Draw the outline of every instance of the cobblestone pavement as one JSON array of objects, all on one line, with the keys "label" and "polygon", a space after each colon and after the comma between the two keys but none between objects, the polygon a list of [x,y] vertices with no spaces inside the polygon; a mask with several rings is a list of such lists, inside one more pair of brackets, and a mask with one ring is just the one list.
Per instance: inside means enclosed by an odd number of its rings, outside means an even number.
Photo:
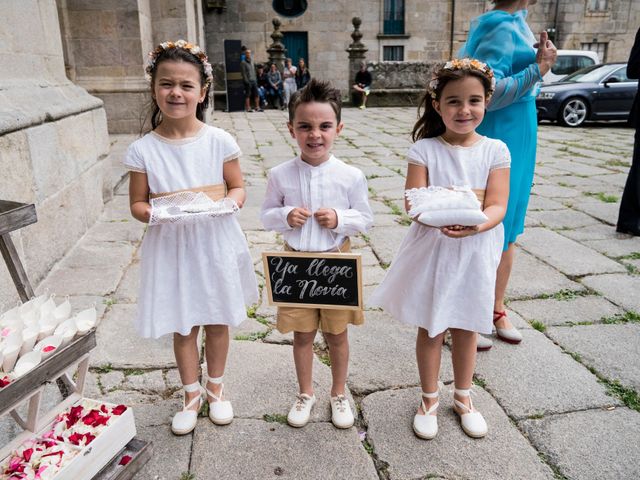
[{"label": "cobblestone pavement", "polygon": [[[290,336],[279,335],[273,328],[275,309],[267,305],[264,286],[261,304],[249,310],[247,321],[234,332],[225,379],[228,397],[233,401],[236,417],[230,426],[216,427],[204,416],[193,434],[177,438],[168,431],[171,415],[180,407],[181,391],[169,337],[156,342],[137,338],[132,328],[137,293],[140,243],[145,228],[129,216],[126,181],[120,185],[100,220],[37,288],[69,296],[76,309],[96,302],[102,316],[86,395],[133,405],[140,437],[154,442],[154,457],[135,479],[409,479],[436,478],[459,479],[624,479],[640,477],[640,252],[640,238],[617,234],[613,228],[632,150],[632,130],[618,123],[571,130],[548,124],[540,127],[537,171],[525,233],[519,240],[516,265],[508,293],[509,316],[525,335],[520,347],[497,342],[492,350],[478,355],[475,405],[486,417],[491,431],[484,440],[472,440],[463,434],[451,409],[452,373],[449,348],[444,349],[441,380],[447,385],[441,397],[440,433],[434,441],[421,441],[412,434],[411,421],[419,402],[418,376],[414,358],[415,330],[395,322],[383,312],[368,310],[365,326],[351,328],[350,398],[358,413],[357,426],[341,432],[330,425],[329,391],[331,378],[324,341],[318,336],[313,376],[319,401],[307,428],[291,429],[283,421],[296,391]],[[352,239],[356,251],[363,255],[365,300],[382,278],[409,224],[402,205],[406,151],[416,110],[393,108],[344,111],[345,129],[335,145],[334,155],[362,169],[368,178],[375,225],[369,234]],[[241,147],[249,200],[239,217],[250,245],[260,283],[264,285],[260,252],[281,247],[279,235],[263,231],[258,217],[268,169],[296,154],[281,111],[260,113],[215,113],[213,123],[235,134]],[[114,176],[122,176],[121,154],[131,137],[113,136]],[[5,421],[0,440],[15,432]]]}]

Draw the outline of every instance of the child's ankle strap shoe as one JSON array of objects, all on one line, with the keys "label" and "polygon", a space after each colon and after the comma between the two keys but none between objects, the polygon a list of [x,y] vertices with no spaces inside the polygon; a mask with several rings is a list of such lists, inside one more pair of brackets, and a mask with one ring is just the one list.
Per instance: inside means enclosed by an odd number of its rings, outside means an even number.
[{"label": "child's ankle strap shoe", "polygon": [[297,394],[296,400],[289,412],[287,418],[288,425],[298,428],[305,426],[309,421],[311,409],[316,402],[315,394],[310,396],[303,393]]},{"label": "child's ankle strap shoe", "polygon": [[[439,408],[439,401],[435,402],[429,409],[427,409],[423,398],[421,401],[421,406],[424,414],[417,413],[414,417],[413,426],[414,433],[420,438],[429,440],[435,438],[438,432],[437,416],[432,414]],[[422,392],[422,397],[431,399],[439,397],[439,389],[432,393]]]},{"label": "child's ankle strap shoe", "polygon": [[[469,397],[469,406],[468,406],[454,398],[454,405],[459,409],[454,408],[455,413],[460,417],[461,425],[464,432],[469,436],[473,438],[482,438],[488,433],[488,427],[484,418],[481,413],[475,410],[470,397],[472,393],[470,389],[459,389],[455,388],[455,395],[462,397]],[[458,409],[462,411],[466,413],[460,413]]]},{"label": "child's ankle strap shoe", "polygon": [[348,401],[344,395],[338,395],[331,398],[332,422],[336,428],[344,429],[352,427],[354,423],[354,416]]},{"label": "child's ankle strap shoe", "polygon": [[231,423],[234,417],[233,409],[230,401],[222,400],[224,389],[223,376],[217,377],[208,377],[206,367],[206,363],[203,366],[203,380],[205,384],[211,383],[215,385],[221,385],[220,392],[216,396],[212,391],[205,387],[205,390],[208,395],[214,399],[214,401],[209,401],[209,418],[215,425],[226,425]]},{"label": "child's ankle strap shoe", "polygon": [[[513,326],[509,328],[500,328],[496,327],[496,336],[501,340],[508,343],[516,345],[522,342],[523,337],[521,333]],[[501,311],[494,311],[494,318],[493,320],[494,324],[501,319],[507,317],[506,310]]]},{"label": "child's ankle strap shoe", "polygon": [[[202,404],[202,394],[204,390],[198,382],[186,385],[183,385],[184,395],[183,405],[183,410],[175,414],[172,420],[171,429],[174,434],[179,435],[184,435],[193,431],[196,425],[198,413]],[[199,392],[199,395],[193,398],[186,404],[186,393]],[[192,408],[197,405],[198,405],[197,409]]]}]

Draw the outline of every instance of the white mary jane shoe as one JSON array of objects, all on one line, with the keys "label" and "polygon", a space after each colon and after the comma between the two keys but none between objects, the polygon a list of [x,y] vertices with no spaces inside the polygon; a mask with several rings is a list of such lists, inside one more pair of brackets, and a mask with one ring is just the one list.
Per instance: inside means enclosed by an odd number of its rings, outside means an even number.
[{"label": "white mary jane shoe", "polygon": [[[422,399],[421,404],[424,414],[415,413],[413,424],[413,428],[415,435],[422,439],[430,440],[436,437],[438,430],[437,416],[431,414],[439,407],[439,402],[434,403],[429,409],[427,409],[423,400]],[[427,398],[438,398],[439,394],[439,391],[431,393],[422,392],[422,397]]]},{"label": "white mary jane shoe", "polygon": [[[496,328],[496,334],[497,338],[505,342],[516,345],[522,342],[523,337],[521,333],[513,326],[510,328]],[[494,310],[494,317],[493,321],[494,323],[502,318],[506,318],[506,310],[499,312]]]},{"label": "white mary jane shoe", "polygon": [[[202,394],[204,390],[198,382],[186,385],[183,386],[185,397],[183,404],[186,400],[186,393],[200,392],[198,396],[193,398],[188,404],[184,405],[183,410],[175,414],[172,420],[171,427],[172,432],[176,435],[184,435],[193,431],[197,423],[197,419],[200,408],[202,405]],[[196,401],[198,404],[198,408],[194,410],[191,408],[196,405]]]},{"label": "white mary jane shoe", "polygon": [[469,407],[454,398],[454,404],[460,409],[468,413],[459,413],[454,407],[454,412],[460,417],[461,425],[464,432],[469,436],[473,438],[483,438],[488,432],[488,427],[484,418],[480,412],[474,410],[470,396],[471,392],[468,388],[463,390],[455,388],[455,394],[461,397],[469,397],[470,406]]},{"label": "white mary jane shoe", "polygon": [[222,400],[224,389],[224,385],[222,382],[223,377],[210,378],[206,373],[206,363],[203,367],[203,380],[206,386],[208,382],[214,384],[218,384],[222,385],[219,395],[215,394],[205,387],[206,393],[216,401],[209,402],[209,418],[215,425],[227,425],[231,423],[234,417],[233,409],[230,401]]}]

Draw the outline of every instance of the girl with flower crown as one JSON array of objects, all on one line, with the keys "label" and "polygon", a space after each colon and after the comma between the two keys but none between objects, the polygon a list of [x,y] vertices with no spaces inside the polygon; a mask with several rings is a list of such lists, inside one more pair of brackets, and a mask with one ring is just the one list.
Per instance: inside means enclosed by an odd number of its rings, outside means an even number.
[{"label": "girl with flower crown", "polygon": [[[241,152],[235,140],[226,131],[204,124],[204,115],[209,103],[212,71],[206,55],[199,47],[181,40],[160,44],[150,55],[146,71],[150,81],[152,102],[151,131],[131,144],[126,153],[124,165],[130,172],[130,206],[133,217],[149,224],[142,245],[141,279],[135,328],[141,336],[154,338],[173,333],[174,352],[184,391],[184,406],[173,418],[171,428],[176,435],[187,434],[194,429],[205,391],[209,402],[209,417],[215,424],[229,424],[234,417],[230,401],[224,400],[222,380],[229,346],[229,326],[236,326],[246,319],[246,306],[258,300],[257,284],[245,237],[234,215],[201,215],[189,222],[162,223],[155,201],[187,196],[207,200],[206,205],[230,204],[233,212],[245,202],[245,191],[239,163]],[[204,387],[198,382],[199,353],[197,342],[200,326],[204,326],[206,367],[202,372]]]},{"label": "girl with flower crown", "polygon": [[[414,220],[386,276],[371,298],[371,305],[382,307],[403,323],[418,326],[416,354],[423,399],[413,421],[414,432],[419,438],[432,439],[437,435],[438,383],[442,347],[446,330],[451,332],[454,379],[454,410],[460,418],[462,428],[467,435],[478,438],[487,434],[487,425],[483,417],[472,405],[470,390],[475,365],[477,332],[490,334],[495,278],[503,240],[502,219],[505,213],[508,195],[510,155],[504,142],[479,135],[475,130],[484,117],[485,109],[494,88],[493,73],[485,64],[471,59],[451,60],[436,70],[420,106],[422,113],[413,130],[414,145],[409,149],[406,183],[407,209]],[[472,208],[467,211],[453,209],[449,201],[459,193],[471,196]],[[417,203],[421,195],[429,201],[423,204]],[[421,210],[429,216],[415,214]],[[441,208],[434,208],[440,202]]]}]

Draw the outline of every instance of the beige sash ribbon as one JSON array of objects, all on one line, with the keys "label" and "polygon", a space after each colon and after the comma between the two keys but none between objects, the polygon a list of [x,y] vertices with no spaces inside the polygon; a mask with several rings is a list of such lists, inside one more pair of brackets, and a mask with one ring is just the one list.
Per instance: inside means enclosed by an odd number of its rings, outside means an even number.
[{"label": "beige sash ribbon", "polygon": [[[346,253],[351,252],[351,245],[350,238],[346,237],[342,244],[338,247],[331,250],[327,252],[317,252],[320,253],[326,253],[333,252]],[[284,244],[284,250],[287,251],[298,251],[294,249],[293,249],[286,241]]]},{"label": "beige sash ribbon", "polygon": [[179,190],[171,192],[154,193],[150,193],[149,198],[152,199],[172,195],[178,193],[185,192],[204,193],[210,198],[215,201],[218,201],[224,198],[226,194],[226,186],[223,182],[222,184],[209,185],[187,189]]}]

